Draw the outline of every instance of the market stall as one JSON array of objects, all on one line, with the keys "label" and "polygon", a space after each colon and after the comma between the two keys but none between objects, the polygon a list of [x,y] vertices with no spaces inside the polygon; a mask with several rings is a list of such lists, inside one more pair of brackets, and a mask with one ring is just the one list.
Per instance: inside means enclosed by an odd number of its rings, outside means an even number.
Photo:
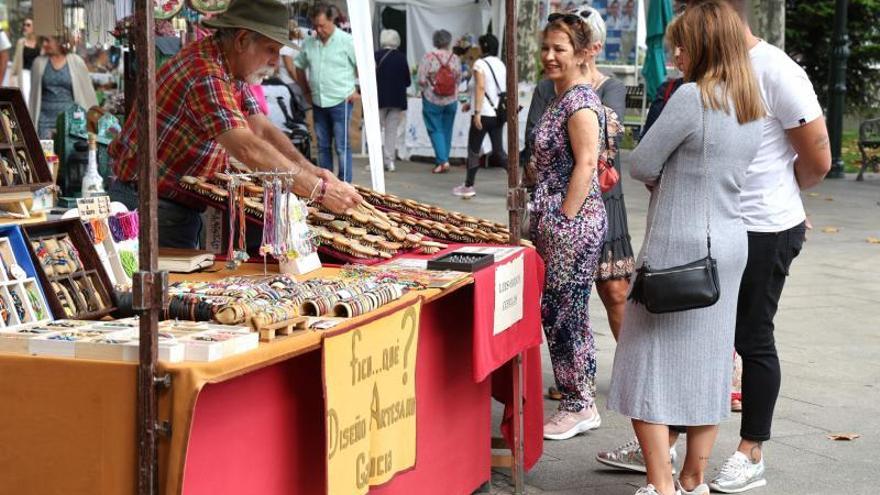
[{"label": "market stall", "polygon": [[[304,329],[275,339],[249,352],[207,363],[189,362],[161,364],[172,376],[171,390],[161,394],[160,419],[170,423],[171,438],[160,443],[160,481],[166,493],[321,493],[327,489],[321,473],[327,471],[325,408],[322,375],[350,374],[349,363],[322,363],[322,345],[329,332],[337,335],[381,327],[408,310],[419,310],[417,350],[413,348],[418,460],[413,467],[375,491],[379,493],[412,493],[412,486],[432,486],[426,481],[443,477],[447,482],[436,493],[463,493],[472,491],[490,478],[490,401],[492,394],[510,401],[510,391],[488,379],[516,353],[529,351],[526,381],[527,462],[534,463],[540,454],[542,411],[537,303],[540,262],[532,249],[526,249],[446,288],[413,291],[376,312],[346,321],[329,331]],[[93,493],[98,486],[106,493],[130,493],[134,485],[134,365],[120,362],[0,354],[0,394],[18,399],[5,412],[0,436],[11,455],[4,459],[2,486],[17,487],[16,493],[50,493],[63,486],[65,493]],[[523,262],[525,279],[522,321],[495,336],[492,315],[496,269],[512,260]],[[194,282],[216,280],[222,273],[182,276]],[[238,275],[261,273],[262,267],[249,264],[234,272]],[[60,466],[51,477],[39,476],[46,464]],[[312,276],[331,277],[340,270],[326,267]]]}]

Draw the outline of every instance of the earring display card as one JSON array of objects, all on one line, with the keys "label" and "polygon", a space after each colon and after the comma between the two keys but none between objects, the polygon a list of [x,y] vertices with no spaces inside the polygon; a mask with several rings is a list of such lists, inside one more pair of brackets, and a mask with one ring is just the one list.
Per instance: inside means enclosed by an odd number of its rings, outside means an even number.
[{"label": "earring display card", "polygon": [[83,329],[63,331],[34,337],[30,339],[29,352],[34,355],[53,356],[71,358],[76,357],[76,348],[77,344],[93,339],[100,338],[117,338],[122,339],[131,337],[131,331],[103,331],[86,327],[88,328]]},{"label": "earring display card", "polygon": [[99,319],[115,311],[113,286],[88,234],[78,218],[25,226],[24,230],[33,261],[46,292],[49,305],[54,313],[60,317],[72,319]]},{"label": "earring display card", "polygon": [[52,321],[52,314],[42,290],[37,282],[36,275],[21,232],[16,228],[0,229],[0,332],[14,331],[22,327],[44,324]]},{"label": "earring display card", "polygon": [[33,337],[42,336],[54,335],[60,331],[44,327],[29,327],[11,331],[4,331],[0,332],[0,353],[22,354],[25,355],[30,354],[30,342]]},{"label": "earring display card", "polygon": [[35,129],[24,102],[24,98],[18,88],[0,88],[0,193],[35,191],[53,184],[52,176]]},{"label": "earring display card", "polygon": [[183,336],[178,340],[186,346],[185,357],[187,361],[214,361],[226,357],[242,353],[257,348],[259,344],[259,334],[247,328],[234,329],[233,327],[227,327],[222,330],[210,330]]}]

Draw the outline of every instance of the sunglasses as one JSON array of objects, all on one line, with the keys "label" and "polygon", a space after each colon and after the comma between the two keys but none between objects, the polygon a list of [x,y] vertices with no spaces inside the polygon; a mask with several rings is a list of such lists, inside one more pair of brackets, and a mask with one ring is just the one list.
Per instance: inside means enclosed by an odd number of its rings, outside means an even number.
[{"label": "sunglasses", "polygon": [[584,10],[577,13],[556,13],[550,14],[547,18],[547,23],[552,23],[561,20],[567,24],[572,25],[591,17],[592,11],[588,10]]}]

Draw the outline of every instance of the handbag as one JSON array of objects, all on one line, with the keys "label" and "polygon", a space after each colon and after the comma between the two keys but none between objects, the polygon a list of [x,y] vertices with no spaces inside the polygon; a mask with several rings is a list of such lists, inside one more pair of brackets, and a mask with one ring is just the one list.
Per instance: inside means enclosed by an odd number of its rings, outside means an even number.
[{"label": "handbag", "polygon": [[[628,299],[644,305],[649,312],[659,314],[684,311],[712,306],[718,301],[720,294],[716,261],[711,254],[710,215],[707,153],[706,112],[704,108],[703,115],[703,157],[706,215],[707,256],[696,261],[673,267],[662,269],[651,268],[646,255],[641,266],[637,271],[635,280]],[[647,253],[654,225],[648,231],[645,243],[645,253]],[[662,197],[662,179],[658,187],[657,208]]]},{"label": "handbag", "polygon": [[[614,162],[617,152],[617,138],[621,130],[619,120],[615,112],[610,107],[604,107],[606,116],[605,125],[605,149],[599,154],[597,166],[597,172],[600,188],[602,193],[606,193],[612,190],[620,180],[620,175],[614,166]],[[611,138],[612,132],[615,137]]]}]

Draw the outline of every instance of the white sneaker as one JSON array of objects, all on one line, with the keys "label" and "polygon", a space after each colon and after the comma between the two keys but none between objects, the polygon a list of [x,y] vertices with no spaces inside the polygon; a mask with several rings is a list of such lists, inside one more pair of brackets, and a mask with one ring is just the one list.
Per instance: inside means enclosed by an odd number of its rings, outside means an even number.
[{"label": "white sneaker", "polygon": [[763,457],[758,463],[754,463],[745,455],[738,451],[729,457],[723,465],[719,474],[709,485],[713,491],[724,493],[739,493],[766,485],[768,481],[764,478],[765,468]]},{"label": "white sneaker", "polygon": [[563,440],[571,438],[581,433],[598,428],[601,424],[601,418],[595,406],[595,405],[578,412],[558,411],[544,424],[543,434],[545,439],[556,440]]},{"label": "white sneaker", "polygon": [[468,199],[474,197],[476,194],[475,188],[472,186],[468,187],[463,184],[453,188],[452,193],[454,195],[460,197],[464,199]]},{"label": "white sneaker", "polygon": [[[643,473],[647,473],[643,452],[636,438],[610,451],[600,451],[596,456],[597,461],[608,466]],[[670,449],[670,455],[672,466],[672,475],[677,474],[674,466],[677,461],[677,452],[674,444]]]},{"label": "white sneaker", "polygon": [[683,488],[679,480],[675,480],[675,487],[678,493],[682,495],[710,495],[710,490],[709,486],[704,483],[702,483],[696,487],[692,491],[688,491]]},{"label": "white sneaker", "polygon": [[[651,483],[646,486],[639,489],[634,495],[662,495]],[[674,495],[682,495],[680,491],[676,491]]]}]

